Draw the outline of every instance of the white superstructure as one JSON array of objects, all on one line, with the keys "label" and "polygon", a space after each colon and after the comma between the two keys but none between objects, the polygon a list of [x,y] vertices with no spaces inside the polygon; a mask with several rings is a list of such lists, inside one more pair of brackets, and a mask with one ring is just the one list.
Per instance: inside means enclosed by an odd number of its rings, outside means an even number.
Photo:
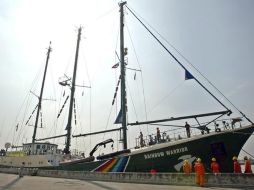
[{"label": "white superstructure", "polygon": [[45,143],[31,143],[23,144],[22,149],[22,150],[12,151],[8,151],[5,155],[1,156],[0,157],[0,166],[20,167],[24,162],[25,167],[37,167],[54,166],[58,166],[60,161],[62,160],[62,157],[61,150],[57,149],[58,146],[56,144],[52,144],[47,142]]}]

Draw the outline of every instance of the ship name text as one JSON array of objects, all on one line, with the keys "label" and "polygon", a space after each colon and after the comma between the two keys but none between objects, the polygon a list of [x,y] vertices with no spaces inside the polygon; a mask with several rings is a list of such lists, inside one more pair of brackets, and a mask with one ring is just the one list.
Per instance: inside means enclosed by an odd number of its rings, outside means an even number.
[{"label": "ship name text", "polygon": [[165,151],[160,152],[156,152],[152,153],[144,154],[144,158],[146,159],[150,159],[162,157],[167,156],[173,155],[185,152],[189,151],[188,150],[188,148],[186,147],[182,147],[180,148],[168,150],[164,152]]}]

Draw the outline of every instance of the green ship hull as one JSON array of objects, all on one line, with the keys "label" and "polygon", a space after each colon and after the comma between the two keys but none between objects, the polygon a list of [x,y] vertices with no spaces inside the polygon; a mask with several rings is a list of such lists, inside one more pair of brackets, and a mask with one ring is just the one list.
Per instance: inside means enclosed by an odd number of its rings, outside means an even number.
[{"label": "green ship hull", "polygon": [[233,172],[233,166],[232,157],[239,154],[243,146],[253,132],[254,130],[253,124],[248,126],[231,130],[226,130],[222,132],[214,132],[209,134],[194,136],[193,137],[169,142],[162,143],[140,149],[135,150],[130,153],[105,160],[82,163],[72,164],[64,166],[42,168],[45,169],[70,170],[75,171],[87,171],[110,172],[149,172],[152,168],[158,172],[180,172],[182,168],[182,163],[186,158],[193,166],[197,157],[201,158],[204,164],[206,172],[210,172],[211,157],[215,157],[219,164],[222,173],[229,173]]}]

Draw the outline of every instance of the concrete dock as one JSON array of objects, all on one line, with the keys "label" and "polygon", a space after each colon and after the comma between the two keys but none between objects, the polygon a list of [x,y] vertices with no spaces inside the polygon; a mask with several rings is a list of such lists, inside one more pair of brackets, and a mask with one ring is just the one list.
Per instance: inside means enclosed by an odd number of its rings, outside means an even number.
[{"label": "concrete dock", "polygon": [[[0,185],[2,189],[6,189],[21,182],[27,182],[24,186],[32,184],[40,188],[44,188],[44,185],[39,183],[49,184],[46,188],[54,189],[55,187],[50,186],[55,186],[64,184],[64,186],[68,186],[68,183],[72,184],[81,184],[81,186],[90,187],[92,184],[94,189],[128,189],[139,188],[140,190],[144,187],[146,189],[162,189],[166,188],[175,189],[197,189],[195,175],[196,174],[192,173],[187,175],[182,173],[158,173],[154,174],[148,173],[109,173],[97,172],[75,171],[51,170],[42,170],[30,168],[24,168],[22,172],[25,177],[17,180],[17,175],[19,172],[19,168],[0,168]],[[217,189],[229,188],[238,189],[254,189],[254,174],[242,174],[222,173],[215,175],[208,172],[205,176],[205,186],[210,188]],[[42,182],[40,181],[46,179],[49,180]],[[3,177],[6,180],[2,180],[1,174]],[[9,179],[8,176],[14,176]],[[71,189],[73,185],[69,185]]]},{"label": "concrete dock", "polygon": [[[144,184],[128,183],[106,182],[87,180],[66,179],[62,178],[43,177],[35,176],[25,176],[21,178],[14,174],[8,174],[0,173],[0,190],[35,190],[33,189],[40,190],[81,190],[79,189],[86,190],[128,190],[132,189],[145,190],[184,190],[188,189],[193,190],[200,190],[198,189],[207,190],[211,190],[211,187],[204,187],[204,188],[192,186],[185,186],[163,185]],[[212,187],[213,190],[217,189],[219,190],[223,190],[244,189],[242,188],[224,188]]]}]

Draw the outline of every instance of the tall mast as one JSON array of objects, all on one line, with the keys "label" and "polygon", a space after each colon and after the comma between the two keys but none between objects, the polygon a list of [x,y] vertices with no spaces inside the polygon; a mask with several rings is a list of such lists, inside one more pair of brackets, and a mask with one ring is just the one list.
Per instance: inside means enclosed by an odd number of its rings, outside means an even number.
[{"label": "tall mast", "polygon": [[124,13],[123,6],[127,3],[125,2],[121,2],[120,4],[119,2],[120,10],[120,49],[121,73],[121,103],[122,119],[123,139],[122,138],[123,144],[123,149],[127,149],[127,126],[126,115],[127,109],[126,105],[127,103],[126,96],[126,92],[125,75],[125,71],[126,71],[124,58],[125,54],[124,49]]},{"label": "tall mast", "polygon": [[76,49],[75,60],[73,74],[72,80],[71,91],[70,101],[69,110],[68,121],[66,129],[67,130],[66,139],[66,145],[64,151],[67,154],[71,153],[70,152],[71,135],[72,121],[73,105],[74,101],[75,87],[76,76],[77,66],[78,58],[79,48],[81,33],[82,28],[81,27],[78,29],[78,33]]},{"label": "tall mast", "polygon": [[36,119],[35,123],[34,130],[32,138],[32,143],[36,142],[35,141],[37,129],[38,125],[39,115],[41,109],[41,105],[43,93],[45,80],[47,71],[48,63],[50,55],[51,50],[52,52],[51,45],[51,41],[50,44],[48,48],[47,55],[46,63],[44,71],[44,75],[43,77],[41,89],[40,93],[38,106],[37,110]]}]

